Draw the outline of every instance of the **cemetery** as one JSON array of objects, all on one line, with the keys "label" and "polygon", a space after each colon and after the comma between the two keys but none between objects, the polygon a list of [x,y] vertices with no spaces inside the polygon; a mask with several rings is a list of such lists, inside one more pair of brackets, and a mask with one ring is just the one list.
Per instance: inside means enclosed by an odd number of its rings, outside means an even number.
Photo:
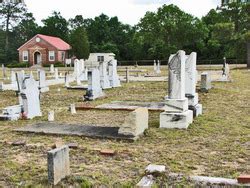
[{"label": "cemetery", "polygon": [[[137,25],[122,24],[117,17],[109,17],[104,14],[94,18],[83,18],[82,14],[66,20],[60,12],[54,12],[48,18],[41,20],[42,25],[36,23],[32,13],[29,13],[24,1],[0,1],[0,16],[6,28],[0,29],[0,59],[0,187],[135,187],[139,188],[160,187],[250,187],[250,58],[249,33],[246,28],[248,1],[221,1],[216,10],[212,9],[201,18],[185,12],[176,5],[159,3],[156,11],[146,12]],[[133,7],[142,6],[134,2]],[[235,14],[242,19],[236,21]],[[226,23],[226,19],[235,23]]]}]

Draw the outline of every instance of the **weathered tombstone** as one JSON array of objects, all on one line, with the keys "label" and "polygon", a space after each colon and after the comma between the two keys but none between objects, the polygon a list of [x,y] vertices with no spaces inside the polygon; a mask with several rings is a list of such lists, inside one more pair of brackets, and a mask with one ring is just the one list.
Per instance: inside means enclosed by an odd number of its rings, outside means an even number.
[{"label": "weathered tombstone", "polygon": [[160,74],[161,73],[160,66],[160,59],[159,61],[158,59],[157,64],[156,74]]},{"label": "weathered tombstone", "polygon": [[23,111],[25,116],[29,119],[31,119],[37,116],[41,116],[42,115],[41,113],[40,106],[39,91],[38,86],[36,82],[33,78],[25,78],[23,82],[22,90],[21,91],[21,95],[23,106]]},{"label": "weathered tombstone", "polygon": [[200,104],[198,104],[198,93],[196,93],[196,86],[197,80],[196,75],[197,77],[196,63],[197,57],[197,53],[193,52],[188,56],[187,57],[185,67],[185,95],[188,99],[188,102],[189,110],[192,110],[193,112],[194,117],[198,117],[197,116],[202,114],[202,105]]},{"label": "weathered tombstone", "polygon": [[50,72],[51,74],[55,73],[55,71],[54,64],[51,64],[50,67]]},{"label": "weathered tombstone", "polygon": [[49,184],[55,185],[59,183],[62,179],[69,175],[70,175],[70,170],[69,151],[69,147],[67,146],[63,146],[63,147],[52,150],[47,153],[48,174],[48,180]]},{"label": "weathered tombstone", "polygon": [[40,92],[45,93],[43,92],[48,92],[49,91],[49,87],[47,87],[46,82],[46,75],[44,70],[39,70],[39,86]]},{"label": "weathered tombstone", "polygon": [[129,114],[125,119],[125,121],[118,131],[118,133],[123,135],[132,136],[136,139],[141,135],[143,134],[146,129],[148,129],[148,109],[146,108],[139,108]]},{"label": "weathered tombstone", "polygon": [[53,122],[54,120],[54,111],[52,110],[53,111],[49,111],[48,114],[48,120],[49,122]]},{"label": "weathered tombstone", "polygon": [[210,75],[206,72],[203,72],[201,75],[201,83],[200,90],[203,92],[207,92],[212,88],[211,83]]},{"label": "weathered tombstone", "polygon": [[88,88],[86,94],[87,95],[84,95],[85,100],[96,100],[94,99],[99,98],[103,96],[104,96],[104,94],[101,87],[100,82],[100,76],[99,69],[95,68],[94,68],[88,71]]},{"label": "weathered tombstone", "polygon": [[55,68],[54,70],[54,74],[55,80],[58,80],[59,79],[58,68]]},{"label": "weathered tombstone", "polygon": [[108,63],[106,62],[100,62],[99,68],[100,72],[100,77],[101,85],[102,89],[107,89],[111,88],[110,82],[109,78],[108,73],[107,67],[108,69]]},{"label": "weathered tombstone", "polygon": [[169,59],[169,68],[168,95],[165,99],[165,112],[161,113],[160,116],[160,128],[172,128],[187,129],[190,123],[191,124],[193,120],[193,112],[189,110],[188,109],[188,100],[185,96],[185,63],[186,59],[185,52],[183,51],[178,51],[176,55],[171,55]]},{"label": "weathered tombstone", "polygon": [[116,87],[120,87],[121,85],[119,77],[117,73],[117,60],[111,60],[109,63],[109,68],[108,66],[109,72],[109,78],[111,87],[115,88]]},{"label": "weathered tombstone", "polygon": [[69,78],[71,76],[67,73],[65,73],[65,86],[66,88],[71,86],[70,85]]}]

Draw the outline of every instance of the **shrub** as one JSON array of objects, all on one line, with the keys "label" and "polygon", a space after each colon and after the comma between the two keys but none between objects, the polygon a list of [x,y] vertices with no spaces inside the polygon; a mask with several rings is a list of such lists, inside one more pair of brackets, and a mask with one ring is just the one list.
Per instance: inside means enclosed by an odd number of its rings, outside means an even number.
[{"label": "shrub", "polygon": [[6,66],[9,68],[23,68],[30,67],[30,66],[29,62],[22,62],[20,63],[16,61],[14,61]]},{"label": "shrub", "polygon": [[[54,67],[64,67],[65,65],[61,62],[56,62],[55,64],[54,62]],[[51,64],[43,64],[43,67],[50,67]]]}]

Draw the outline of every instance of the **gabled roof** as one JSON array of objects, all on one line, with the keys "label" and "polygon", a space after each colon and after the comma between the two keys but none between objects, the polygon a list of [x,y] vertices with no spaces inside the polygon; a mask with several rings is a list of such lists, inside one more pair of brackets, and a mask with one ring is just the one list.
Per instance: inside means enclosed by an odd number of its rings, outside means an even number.
[{"label": "gabled roof", "polygon": [[48,36],[46,35],[38,34],[35,36],[20,47],[17,49],[19,50],[25,45],[35,38],[38,37],[45,41],[56,48],[58,49],[56,50],[63,50],[63,51],[71,49],[71,46],[67,43],[65,42],[61,39],[57,37]]}]

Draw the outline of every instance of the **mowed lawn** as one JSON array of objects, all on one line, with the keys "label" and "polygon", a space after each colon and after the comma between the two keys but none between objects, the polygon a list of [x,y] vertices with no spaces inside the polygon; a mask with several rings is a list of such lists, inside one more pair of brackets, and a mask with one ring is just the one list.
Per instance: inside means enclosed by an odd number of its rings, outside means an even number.
[{"label": "mowed lawn", "polygon": [[[213,83],[214,88],[207,93],[199,93],[200,102],[203,106],[203,115],[195,119],[193,124],[186,130],[173,130],[159,129],[159,112],[150,113],[149,129],[142,138],[135,142],[130,142],[118,140],[107,140],[68,136],[52,136],[32,134],[23,134],[12,131],[16,128],[37,122],[46,121],[49,110],[55,110],[56,121],[61,122],[80,124],[89,124],[113,126],[120,126],[128,112],[120,111],[98,111],[94,110],[80,111],[73,117],[67,109],[71,103],[82,103],[83,91],[68,91],[61,86],[50,87],[50,92],[41,95],[41,105],[43,116],[30,121],[22,120],[15,122],[0,122],[0,186],[23,186],[34,185],[47,186],[47,152],[56,143],[78,143],[78,149],[70,150],[71,176],[59,184],[66,187],[70,185],[105,185],[109,187],[113,185],[122,185],[131,186],[136,184],[144,174],[145,168],[149,163],[166,165],[168,172],[181,173],[188,175],[195,175],[216,176],[228,178],[234,178],[241,174],[250,173],[250,83],[250,71],[244,69],[231,71],[232,82],[226,83]],[[167,91],[167,82],[134,82],[125,84],[120,88],[105,91],[107,97],[93,102],[85,102],[89,105],[102,104],[116,100],[153,102],[162,101]],[[16,104],[17,99],[13,91],[0,92],[0,108]],[[112,157],[100,155],[99,149],[112,149],[116,151],[116,155]],[[11,146],[13,141],[26,141],[26,146]]]}]

